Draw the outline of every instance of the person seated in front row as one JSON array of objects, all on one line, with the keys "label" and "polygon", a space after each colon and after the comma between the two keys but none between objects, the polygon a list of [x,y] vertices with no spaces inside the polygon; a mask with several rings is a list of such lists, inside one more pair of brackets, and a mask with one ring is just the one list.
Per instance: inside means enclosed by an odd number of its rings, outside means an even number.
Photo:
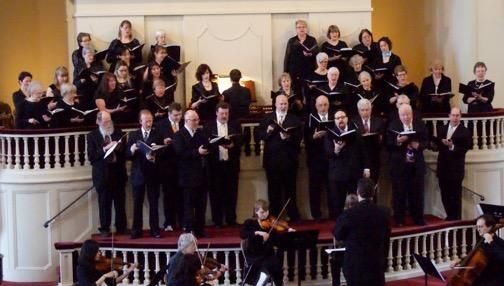
[{"label": "person seated in front row", "polygon": [[15,110],[18,110],[20,106],[29,95],[29,87],[33,77],[31,73],[26,71],[21,71],[18,77],[19,90],[17,91],[12,94],[12,102],[13,100]]},{"label": "person seated in front row", "polygon": [[54,76],[54,80],[52,84],[48,87],[46,94],[47,97],[54,97],[55,99],[59,99],[62,97],[60,89],[61,85],[69,82],[69,73],[67,68],[63,66],[61,66],[56,68]]},{"label": "person seated in front row", "polygon": [[41,100],[44,91],[40,82],[36,81],[32,81],[28,89],[29,95],[22,103],[16,111],[16,115],[15,122],[16,128],[21,129],[40,129],[47,128],[51,118],[48,114],[48,104],[42,101]]},{"label": "person seated in front row", "polygon": [[77,91],[76,87],[72,84],[68,83],[63,83],[60,88],[62,98],[57,101],[57,104],[51,119],[51,128],[65,128],[78,126],[82,125],[86,117],[72,109],[76,108],[81,110],[80,106],[76,100],[77,96]]}]

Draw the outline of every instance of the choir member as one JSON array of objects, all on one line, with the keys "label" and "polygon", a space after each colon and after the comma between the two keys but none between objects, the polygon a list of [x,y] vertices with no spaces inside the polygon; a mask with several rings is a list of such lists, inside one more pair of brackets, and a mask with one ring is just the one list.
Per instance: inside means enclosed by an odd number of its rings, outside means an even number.
[{"label": "choir member", "polygon": [[99,84],[100,76],[105,72],[101,63],[95,60],[95,51],[93,48],[85,47],[82,50],[82,55],[84,59],[84,63],[80,67],[79,69],[74,69],[73,83],[77,88],[77,92],[79,96],[79,102],[81,107],[88,109],[95,107],[94,96]]},{"label": "choir member", "polygon": [[53,111],[54,113],[51,120],[51,128],[66,128],[78,126],[82,125],[85,119],[84,116],[74,111],[73,108],[81,109],[77,101],[77,89],[73,84],[63,83],[60,88],[62,98],[58,99],[56,107]]},{"label": "choir member", "polygon": [[[424,201],[424,178],[426,171],[426,167],[424,159],[423,151],[426,147],[428,142],[428,135],[427,128],[421,120],[414,120],[413,111],[411,105],[404,104],[399,107],[399,119],[390,123],[386,138],[386,142],[389,153],[390,176],[392,181],[393,202],[394,218],[397,226],[403,226],[406,210],[407,208],[416,225],[426,225],[423,217]],[[412,134],[401,134],[401,132],[415,132]]]},{"label": "choir member", "polygon": [[207,199],[206,201],[208,184],[207,171],[207,157],[209,153],[207,148],[208,142],[207,138],[203,131],[199,128],[199,117],[197,112],[193,110],[187,110],[184,115],[184,126],[180,131],[175,134],[173,144],[178,160],[178,184],[183,189],[184,211],[184,227],[186,232],[194,231],[195,236],[200,237],[206,237],[207,235],[204,231],[205,218]]},{"label": "choir member", "polygon": [[285,95],[288,99],[289,107],[289,111],[298,116],[302,116],[303,106],[303,100],[300,94],[295,91],[292,85],[292,81],[291,76],[287,73],[282,73],[278,81],[278,85],[280,86],[279,90],[271,93],[272,102],[272,106],[276,106],[276,98],[280,95]]},{"label": "choir member", "polygon": [[196,78],[199,82],[192,86],[192,95],[190,105],[191,109],[195,109],[198,113],[199,117],[202,121],[215,120],[215,108],[222,97],[219,91],[217,83],[212,81],[213,74],[211,68],[206,64],[200,64],[196,71]]},{"label": "choir member", "polygon": [[141,103],[143,103],[146,99],[154,94],[153,85],[154,81],[159,79],[163,80],[162,70],[160,65],[154,62],[151,62],[146,70],[147,72],[147,76],[143,82],[141,92],[142,96],[141,97]]},{"label": "choir member", "polygon": [[132,161],[130,182],[132,183],[133,195],[133,224],[130,235],[131,239],[141,238],[143,234],[143,204],[146,192],[149,204],[149,217],[150,235],[155,238],[161,238],[159,226],[158,204],[160,192],[158,173],[158,165],[156,161],[157,153],[153,151],[146,151],[142,144],[150,146],[163,145],[162,133],[153,127],[153,116],[149,110],[144,109],[139,112],[139,118],[140,128],[131,132],[128,137],[127,152],[127,157]]},{"label": "choir member", "polygon": [[314,108],[315,100],[319,93],[314,87],[319,87],[327,83],[327,77],[329,58],[327,54],[323,52],[319,52],[316,57],[317,68],[305,79],[306,84],[304,90],[303,88],[304,100],[309,114]]},{"label": "choir member", "polygon": [[357,86],[360,85],[359,76],[360,74],[363,70],[364,59],[361,55],[355,54],[357,55],[354,55],[350,58],[348,63],[350,67],[350,72],[346,73],[345,80],[345,84],[349,84]]},{"label": "choir member", "polygon": [[439,139],[438,144],[437,174],[440,188],[442,201],[447,215],[446,220],[460,220],[462,209],[462,182],[464,178],[465,170],[465,157],[466,153],[472,146],[472,134],[461,122],[461,110],[457,107],[453,107],[449,115],[449,123],[439,128],[437,134]]},{"label": "choir member", "polygon": [[358,114],[352,120],[358,130],[362,135],[362,137],[368,158],[371,175],[370,177],[377,183],[379,179],[381,162],[380,158],[381,156],[381,146],[385,129],[385,124],[381,117],[372,115],[375,107],[370,100],[362,97],[357,103]]},{"label": "choir member", "polygon": [[373,115],[384,116],[386,110],[387,104],[385,96],[380,88],[379,84],[375,81],[376,86],[374,85],[370,74],[366,71],[362,71],[359,75],[358,80],[359,80],[359,84],[357,88],[353,88],[353,93],[348,95],[348,102],[347,104],[349,112],[352,116],[357,114],[357,104],[359,100],[364,99],[369,100],[372,105],[373,109]]},{"label": "choir member", "polygon": [[31,73],[26,71],[21,71],[18,77],[19,90],[15,92],[12,94],[12,98],[15,110],[18,110],[20,106],[29,95],[29,87],[33,77]]},{"label": "choir member", "polygon": [[79,32],[77,36],[77,40],[78,48],[72,52],[72,61],[74,68],[74,70],[81,69],[81,68],[84,64],[84,59],[83,54],[82,52],[83,48],[93,48],[91,36],[89,33],[81,32]]},{"label": "choir member", "polygon": [[408,75],[406,67],[402,65],[397,65],[394,69],[394,73],[396,80],[396,84],[391,84],[390,81],[387,85],[389,96],[388,110],[394,110],[394,106],[396,105],[397,97],[402,94],[406,95],[410,100],[410,104],[414,111],[417,109],[417,103],[419,91],[415,83],[408,80]]},{"label": "choir member", "polygon": [[[318,121],[324,122],[333,121],[333,114],[329,114],[329,99],[324,95],[319,95],[315,100],[315,107],[310,117],[308,126],[304,128],[304,139],[307,155],[307,163],[309,174],[309,195],[311,216],[315,220],[320,221],[322,217],[320,206],[321,193],[324,188],[328,192],[328,161],[324,147],[324,140],[327,133],[325,129]],[[332,209],[332,205],[328,199],[327,201],[328,209]]]},{"label": "choir member", "polygon": [[212,219],[216,227],[221,227],[224,220],[228,226],[236,225],[236,209],[238,189],[242,140],[242,133],[240,124],[236,121],[231,121],[229,117],[230,107],[226,102],[220,102],[216,108],[216,121],[210,121],[205,125],[205,129],[210,139],[225,136],[226,142],[219,145],[210,144],[209,149],[210,155],[208,156],[210,184],[210,201],[212,213]]},{"label": "choir member", "polygon": [[160,46],[167,47],[166,32],[162,30],[157,30],[155,33],[155,42],[152,46],[151,44],[151,49],[149,53],[148,60],[150,63],[154,58],[154,54],[156,46]]},{"label": "choir member", "polygon": [[176,133],[178,133],[184,125],[184,121],[182,119],[182,107],[179,103],[175,102],[168,107],[168,116],[159,122],[157,127],[162,135],[164,145],[167,145],[166,151],[160,154],[159,161],[158,175],[161,180],[161,189],[163,197],[163,205],[165,221],[164,222],[164,231],[173,231],[176,224],[176,218],[178,217],[180,227],[182,227],[183,209],[182,189],[179,187],[177,173],[178,171],[176,153],[173,145],[173,141]]},{"label": "choir member", "polygon": [[337,134],[341,136],[346,133],[354,130],[353,134],[347,135],[347,140],[342,137],[326,136],[324,143],[325,152],[328,159],[328,178],[329,182],[328,199],[332,204],[329,215],[330,219],[336,219],[342,213],[346,196],[350,193],[355,193],[357,182],[361,177],[370,178],[370,172],[368,158],[361,137],[354,124],[348,124],[349,120],[345,111],[339,109],[334,116],[335,128],[328,132]]},{"label": "choir member", "polygon": [[61,66],[56,68],[53,82],[48,88],[46,92],[46,97],[53,97],[56,99],[58,99],[62,97],[60,89],[61,85],[69,82],[69,73],[67,68],[63,66]]},{"label": "choir member", "polygon": [[170,104],[174,102],[174,98],[170,97],[171,93],[167,93],[165,89],[166,87],[165,82],[161,79],[156,79],[153,84],[154,95],[149,97],[145,102],[145,107],[150,110],[154,117],[154,125],[158,125],[156,124],[167,116]]},{"label": "choir member", "polygon": [[372,32],[368,29],[362,29],[359,34],[358,39],[360,43],[352,48],[361,52],[364,58],[365,58],[366,64],[373,64],[377,58],[378,59],[381,54],[380,48],[379,44],[373,41],[373,36]]},{"label": "choir member", "polygon": [[279,213],[283,204],[290,198],[290,203],[287,207],[287,213],[292,221],[296,221],[300,219],[296,201],[296,187],[298,163],[298,158],[300,149],[301,133],[301,122],[299,118],[293,114],[288,112],[288,98],[284,95],[277,95],[275,103],[275,111],[269,114],[266,114],[259,127],[260,137],[264,142],[263,164],[266,174],[268,185],[268,197],[271,204],[271,210],[275,213]]},{"label": "choir member", "polygon": [[251,99],[251,94],[249,89],[240,85],[240,80],[242,77],[240,70],[236,69],[232,69],[229,74],[232,85],[229,89],[225,90],[222,94],[225,102],[227,102],[230,106],[230,119],[235,120],[247,117],[249,114]]},{"label": "choir member", "polygon": [[324,85],[323,84],[320,88],[316,88],[317,92],[319,92],[325,95],[329,98],[330,106],[330,112],[333,113],[337,110],[346,108],[347,99],[346,92],[344,89],[344,85],[342,80],[339,80],[340,75],[340,71],[335,67],[331,67],[328,71],[327,75],[328,83]]},{"label": "choir member", "polygon": [[492,103],[494,96],[494,91],[495,83],[487,79],[486,80],[487,65],[483,62],[478,62],[474,65],[473,72],[477,78],[467,83],[467,86],[473,91],[464,93],[463,102],[468,105],[468,113],[487,112],[493,111]]},{"label": "choir member", "polygon": [[21,129],[42,129],[47,127],[51,119],[51,118],[48,114],[47,104],[42,101],[41,100],[44,91],[40,82],[36,81],[32,81],[28,88],[29,95],[25,98],[16,111],[16,115],[15,122],[16,128]]},{"label": "choir member", "polygon": [[106,72],[103,75],[94,96],[95,104],[99,111],[105,111],[109,112],[112,116],[113,120],[117,123],[121,123],[125,122],[124,113],[128,105],[121,105],[120,94],[117,88],[117,81],[115,76],[111,73]]},{"label": "choir member", "polygon": [[133,37],[132,28],[132,23],[128,20],[123,20],[119,26],[118,37],[111,42],[108,51],[107,58],[107,62],[114,66],[115,62],[120,59],[121,54],[124,52],[124,48],[128,49],[128,51],[135,51],[131,56],[131,65],[134,66],[139,65],[142,61],[142,55],[140,43],[137,39]]},{"label": "choir member", "polygon": [[335,25],[329,25],[326,36],[328,40],[321,44],[321,51],[326,53],[329,57],[329,62],[328,67],[337,67],[340,71],[344,71],[346,68],[346,59],[342,57],[341,48],[348,48],[348,44],[340,39],[340,35],[341,36],[339,27]]},{"label": "choir member", "polygon": [[[98,200],[100,224],[99,232],[102,237],[109,237],[111,234],[110,226],[112,221],[112,204],[114,205],[115,215],[115,224],[117,233],[126,234],[127,230],[127,224],[125,204],[126,195],[125,190],[127,179],[125,160],[125,141],[121,129],[115,127],[110,114],[105,111],[99,111],[96,116],[96,123],[99,127],[87,134],[87,149],[90,162],[92,166],[92,175],[93,183],[98,195]],[[107,157],[104,157],[110,152]]]},{"label": "choir member", "polygon": [[139,94],[131,75],[130,75],[128,66],[126,62],[119,60],[116,64],[114,74],[116,78],[117,84],[117,90],[121,101],[121,105],[127,106],[126,107],[123,114],[125,121],[120,123],[127,122],[136,122],[136,114],[138,114],[140,104],[139,99]]},{"label": "choir member", "polygon": [[306,78],[309,73],[315,68],[315,56],[318,52],[318,45],[316,39],[308,34],[308,26],[306,21],[302,20],[297,20],[295,23],[296,31],[296,35],[288,40],[284,60],[284,72],[290,74],[293,82],[293,88],[299,95],[301,91],[301,81]]},{"label": "choir member", "polygon": [[421,111],[424,113],[443,113],[445,114],[450,112],[450,98],[453,96],[450,78],[443,74],[444,70],[444,66],[441,62],[436,60],[430,66],[431,75],[423,79],[420,91]]},{"label": "choir member", "polygon": [[148,66],[144,75],[144,79],[146,79],[148,74],[148,70],[152,67],[153,64],[158,64],[161,68],[161,74],[167,86],[171,86],[168,91],[172,94],[169,96],[173,97],[176,89],[176,85],[174,85],[177,81],[177,77],[178,73],[174,66],[169,64],[170,59],[166,59],[168,55],[166,47],[160,45],[154,46],[153,52],[154,58]]},{"label": "choir member", "polygon": [[[393,81],[393,74],[395,67],[402,64],[401,59],[398,55],[392,53],[392,41],[387,37],[381,37],[378,42],[381,53],[375,60],[371,66],[375,74],[375,79],[384,79],[390,82]],[[377,69],[387,69],[383,71],[374,71]]]}]

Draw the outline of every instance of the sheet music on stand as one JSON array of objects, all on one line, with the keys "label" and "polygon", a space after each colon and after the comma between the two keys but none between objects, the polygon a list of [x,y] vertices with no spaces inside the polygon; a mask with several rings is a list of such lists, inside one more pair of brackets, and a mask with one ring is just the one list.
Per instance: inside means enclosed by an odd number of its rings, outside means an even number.
[{"label": "sheet music on stand", "polygon": [[428,284],[428,276],[431,276],[444,282],[446,281],[444,277],[439,271],[433,262],[428,258],[415,253],[413,253],[413,255],[415,259],[418,263],[425,275],[425,285],[427,286]]},{"label": "sheet music on stand", "polygon": [[495,219],[499,220],[504,218],[504,206],[498,205],[488,204],[482,203],[480,203],[477,205],[478,211],[480,214],[490,214],[494,216],[496,218]]}]

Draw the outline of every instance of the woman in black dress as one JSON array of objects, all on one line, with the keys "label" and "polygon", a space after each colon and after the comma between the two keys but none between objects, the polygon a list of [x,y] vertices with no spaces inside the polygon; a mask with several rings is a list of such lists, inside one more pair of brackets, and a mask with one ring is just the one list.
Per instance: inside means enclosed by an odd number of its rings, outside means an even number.
[{"label": "woman in black dress", "polygon": [[212,81],[213,74],[210,68],[207,64],[200,64],[196,71],[196,78],[199,82],[192,86],[192,95],[190,105],[191,109],[195,109],[199,116],[202,121],[214,120],[216,118],[215,111],[218,102],[222,100],[222,96],[219,91],[217,83]]},{"label": "woman in black dress", "polygon": [[82,49],[82,53],[84,60],[84,64],[80,68],[74,70],[74,78],[73,83],[77,88],[77,92],[79,96],[79,103],[82,108],[89,109],[96,107],[94,101],[93,97],[98,85],[100,77],[104,72],[103,65],[99,62],[95,61],[95,50],[92,48],[88,48],[86,47]]},{"label": "woman in black dress", "polygon": [[16,128],[21,129],[40,129],[47,128],[51,118],[49,115],[47,103],[41,101],[44,91],[42,86],[40,82],[36,81],[32,81],[28,89],[29,93],[29,96],[25,98],[16,111],[16,116],[15,120]]},{"label": "woman in black dress", "polygon": [[108,72],[103,75],[99,85],[95,93],[94,97],[96,106],[99,111],[106,111],[111,114],[114,122],[117,123],[122,123],[126,122],[125,113],[127,106],[126,104],[121,104],[121,95],[117,87],[117,81],[115,76],[111,73]]},{"label": "woman in black dress", "polygon": [[131,57],[131,65],[136,66],[142,63],[142,48],[139,41],[133,37],[132,28],[132,23],[128,20],[123,20],[119,26],[118,37],[111,42],[108,49],[107,60],[115,69],[115,64],[119,59],[125,48],[132,52]]},{"label": "woman in black dress", "polygon": [[408,80],[408,75],[406,67],[401,65],[397,65],[394,70],[394,74],[396,79],[395,84],[388,82],[387,85],[387,92],[389,95],[389,100],[388,109],[396,111],[396,106],[397,100],[399,95],[403,94],[407,96],[410,100],[410,104],[414,111],[417,107],[417,102],[419,90],[415,83]]},{"label": "woman in black dress", "polygon": [[77,40],[78,48],[72,52],[72,61],[74,68],[74,70],[79,69],[81,68],[84,63],[84,58],[82,53],[82,49],[85,48],[93,48],[91,36],[89,33],[81,32],[77,34]]},{"label": "woman in black dress", "polygon": [[285,95],[288,99],[289,107],[289,111],[293,113],[298,116],[302,116],[303,106],[304,108],[303,101],[301,95],[297,94],[293,88],[292,83],[292,79],[288,73],[283,73],[280,77],[278,81],[280,88],[276,92],[272,90],[271,96],[272,102],[272,106],[275,106],[276,98],[279,95]]},{"label": "woman in black dress", "polygon": [[450,99],[453,95],[451,85],[451,79],[443,74],[444,70],[443,64],[439,61],[434,61],[430,67],[431,75],[424,78],[420,90],[420,99],[421,109],[423,113],[441,113],[448,114],[450,111]]},{"label": "woman in black dress", "polygon": [[321,45],[321,51],[326,53],[329,57],[329,62],[328,67],[337,67],[340,71],[344,71],[346,68],[346,59],[343,58],[340,49],[345,48],[349,48],[345,41],[340,40],[340,29],[335,25],[329,25],[326,36],[328,40]]},{"label": "woman in black dress", "polygon": [[366,64],[373,64],[375,61],[381,54],[379,44],[373,41],[373,36],[372,32],[368,29],[362,29],[360,32],[358,37],[359,43],[352,48],[361,52],[366,61]]},{"label": "woman in black dress", "polygon": [[305,80],[305,87],[303,90],[303,95],[305,104],[307,108],[306,113],[310,113],[312,109],[313,110],[315,102],[315,98],[317,94],[315,93],[316,89],[314,88],[327,84],[327,77],[329,58],[327,54],[323,52],[319,52],[316,57],[317,67]]},{"label": "woman in black dress", "polygon": [[62,84],[69,83],[69,73],[67,68],[63,66],[58,66],[55,71],[53,83],[49,86],[46,92],[46,97],[54,97],[55,99],[59,99],[62,97],[61,93],[60,88]]},{"label": "woman in black dress", "polygon": [[360,99],[365,99],[369,100],[372,106],[372,111],[373,115],[380,116],[385,116],[385,107],[386,101],[385,97],[382,93],[381,88],[378,86],[373,85],[372,77],[368,72],[362,71],[359,75],[359,85],[349,96],[349,101],[348,105],[349,113],[353,116],[358,114],[357,104]]},{"label": "woman in black dress", "polygon": [[[395,67],[402,64],[401,58],[397,55],[392,52],[392,41],[387,37],[381,37],[378,42],[381,51],[381,55],[376,59],[372,65],[373,71],[376,79],[383,79],[390,82],[394,82],[394,78],[393,74]],[[376,71],[376,69],[387,69],[382,71]]]},{"label": "woman in black dress", "polygon": [[493,111],[492,101],[493,101],[495,90],[494,92],[495,83],[485,78],[486,77],[487,68],[485,62],[478,62],[474,65],[473,72],[477,79],[468,82],[467,86],[473,91],[464,93],[463,102],[468,105],[468,113],[487,112]]},{"label": "woman in black dress", "polygon": [[168,109],[170,104],[174,102],[174,99],[171,93],[170,93],[165,90],[166,86],[165,82],[161,79],[156,79],[153,84],[152,88],[154,91],[154,95],[147,98],[145,103],[145,107],[150,110],[154,117],[154,124],[158,123],[161,120],[166,118],[168,113]]},{"label": "woman in black dress", "polygon": [[65,83],[60,87],[62,98],[58,99],[56,107],[53,111],[56,112],[52,115],[51,124],[51,128],[65,128],[79,126],[85,121],[84,116],[74,111],[73,108],[77,109],[82,110],[76,101],[77,91],[76,87],[73,84]]},{"label": "woman in black dress", "polygon": [[24,102],[25,98],[28,97],[29,93],[29,87],[33,77],[31,73],[26,71],[21,71],[18,77],[19,90],[18,90],[12,94],[13,103],[14,103],[15,110],[18,110],[20,105]]}]

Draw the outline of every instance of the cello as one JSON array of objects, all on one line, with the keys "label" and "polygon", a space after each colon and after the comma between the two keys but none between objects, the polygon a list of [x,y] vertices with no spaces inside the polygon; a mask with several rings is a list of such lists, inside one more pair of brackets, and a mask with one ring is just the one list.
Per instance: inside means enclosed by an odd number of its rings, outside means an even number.
[{"label": "cello", "polygon": [[[485,243],[485,239],[481,238],[475,246],[469,253],[456,267],[459,271],[450,279],[449,286],[469,286],[473,285],[474,281],[478,278],[488,265],[488,258],[485,252],[482,247],[483,243]],[[501,219],[498,223],[493,226],[488,233],[493,234],[498,230],[504,226],[504,219]]]}]

